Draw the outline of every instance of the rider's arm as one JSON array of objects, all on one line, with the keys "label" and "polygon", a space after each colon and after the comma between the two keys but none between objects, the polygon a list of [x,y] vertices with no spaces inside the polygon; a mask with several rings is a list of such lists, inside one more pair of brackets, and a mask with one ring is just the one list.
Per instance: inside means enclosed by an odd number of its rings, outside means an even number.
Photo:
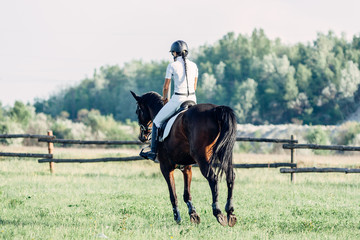
[{"label": "rider's arm", "polygon": [[170,81],[171,83],[171,79],[167,78],[166,77],[163,87],[163,95],[164,103],[167,103],[168,99],[167,96],[168,96]]},{"label": "rider's arm", "polygon": [[196,77],[195,76],[194,88],[195,92],[197,87],[197,82],[198,78]]}]

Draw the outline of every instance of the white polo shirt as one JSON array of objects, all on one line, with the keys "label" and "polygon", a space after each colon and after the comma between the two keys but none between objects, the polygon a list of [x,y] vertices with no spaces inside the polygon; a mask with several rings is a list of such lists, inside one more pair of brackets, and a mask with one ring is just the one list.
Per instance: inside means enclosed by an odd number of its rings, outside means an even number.
[{"label": "white polo shirt", "polygon": [[[182,58],[183,57],[177,57],[175,62],[169,64],[166,71],[166,75],[165,78],[167,79],[171,79],[171,77],[174,81],[174,92],[186,94],[187,92],[187,82],[185,72],[184,62]],[[197,65],[193,62],[187,59],[186,60],[187,68],[187,72],[189,88],[189,93],[194,93],[195,91],[194,86],[195,82],[195,78],[199,77],[198,76],[198,70]]]}]

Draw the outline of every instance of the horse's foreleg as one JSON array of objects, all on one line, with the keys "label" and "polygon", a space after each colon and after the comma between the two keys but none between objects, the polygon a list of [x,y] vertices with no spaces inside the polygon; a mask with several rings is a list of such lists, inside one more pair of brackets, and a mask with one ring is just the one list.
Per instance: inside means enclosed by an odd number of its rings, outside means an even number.
[{"label": "horse's foreleg", "polygon": [[227,182],[228,193],[227,202],[225,208],[226,213],[227,211],[227,216],[228,224],[231,228],[232,227],[236,224],[237,220],[236,216],[233,214],[234,210],[233,201],[233,197],[232,199],[234,184],[235,178],[235,174],[233,171],[233,169],[230,169],[231,172],[227,174],[226,180]]},{"label": "horse's foreleg", "polygon": [[183,172],[184,180],[184,193],[183,197],[184,201],[187,205],[190,218],[190,221],[194,223],[200,223],[200,217],[196,212],[194,205],[192,203],[192,198],[190,193],[190,189],[192,177],[192,168],[191,166],[187,166],[181,171]]},{"label": "horse's foreleg", "polygon": [[212,194],[213,202],[212,206],[213,214],[221,225],[226,226],[227,224],[227,220],[225,216],[222,213],[218,205],[218,178],[215,173],[214,171],[209,164],[200,164],[200,169],[204,177],[208,180],[209,184]]},{"label": "horse's foreleg", "polygon": [[172,169],[170,170],[161,164],[160,169],[161,167],[161,171],[167,183],[170,195],[170,200],[173,208],[174,220],[178,223],[182,222],[181,221],[180,213],[177,206],[177,197],[175,187],[174,174],[174,169]]}]

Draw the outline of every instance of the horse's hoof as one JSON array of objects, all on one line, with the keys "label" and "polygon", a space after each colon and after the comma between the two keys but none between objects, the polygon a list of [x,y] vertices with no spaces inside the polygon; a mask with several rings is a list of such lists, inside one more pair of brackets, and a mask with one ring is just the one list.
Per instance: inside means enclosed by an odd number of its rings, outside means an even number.
[{"label": "horse's hoof", "polygon": [[181,223],[181,219],[180,215],[176,217],[174,217],[174,219],[178,225],[179,224]]},{"label": "horse's hoof", "polygon": [[190,214],[190,219],[191,223],[199,224],[200,222],[200,216],[195,212],[194,212]]},{"label": "horse's hoof", "polygon": [[174,208],[173,209],[174,219],[178,225],[179,223],[180,225],[181,219],[181,218],[179,210],[176,208],[178,207]]},{"label": "horse's hoof", "polygon": [[228,214],[227,217],[228,224],[231,228],[232,227],[236,224],[237,220],[236,216],[233,214]]},{"label": "horse's hoof", "polygon": [[219,213],[216,217],[218,222],[223,226],[227,226],[228,225],[227,220],[227,218],[221,213]]}]

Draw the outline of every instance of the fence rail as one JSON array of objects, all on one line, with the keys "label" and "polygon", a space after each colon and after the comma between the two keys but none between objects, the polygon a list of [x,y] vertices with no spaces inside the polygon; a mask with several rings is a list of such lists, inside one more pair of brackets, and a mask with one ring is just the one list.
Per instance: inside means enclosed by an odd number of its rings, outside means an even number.
[{"label": "fence rail", "polygon": [[287,167],[296,167],[297,165],[298,164],[290,163],[273,163],[265,164],[259,163],[261,164],[233,164],[233,167],[236,168],[270,168]]},{"label": "fence rail", "polygon": [[236,141],[240,141],[257,142],[261,142],[278,143],[298,143],[298,140],[290,139],[277,139],[259,138],[242,137],[238,137],[237,136]]},{"label": "fence rail", "polygon": [[29,138],[46,139],[54,139],[55,137],[56,136],[41,135],[25,134],[0,134],[0,138]]},{"label": "fence rail", "polygon": [[88,163],[105,162],[109,162],[128,161],[132,161],[145,160],[145,159],[139,156],[133,156],[135,157],[131,157],[113,158],[105,158],[87,159],[40,159],[39,158],[38,163],[46,163],[50,162],[59,163]]},{"label": "fence rail", "polygon": [[45,154],[29,153],[14,153],[0,152],[0,156],[16,157],[20,157],[25,158],[23,157],[38,158],[51,158],[54,156],[51,154]]},{"label": "fence rail", "polygon": [[100,145],[142,145],[145,144],[140,141],[110,141],[92,140],[78,140],[60,139],[49,139],[41,138],[37,140],[40,142],[56,143],[71,144],[81,144]]},{"label": "fence rail", "polygon": [[326,173],[331,172],[348,173],[360,173],[360,169],[344,168],[281,168],[280,171],[282,173]]},{"label": "fence rail", "polygon": [[[108,158],[86,159],[40,159],[39,158],[38,163],[46,163],[50,162],[59,163],[86,163],[107,162],[113,162],[128,161],[132,161],[147,160],[139,156],[135,156],[133,157],[112,158]],[[268,164],[233,164],[234,169],[235,168],[269,168],[288,167],[296,167],[296,164],[286,163],[270,163]],[[194,163],[193,167],[198,167],[198,165]]]},{"label": "fence rail", "polygon": [[326,150],[330,150],[347,151],[360,151],[360,147],[353,146],[335,145],[325,145],[307,144],[284,144],[283,147],[285,149],[309,149]]}]

